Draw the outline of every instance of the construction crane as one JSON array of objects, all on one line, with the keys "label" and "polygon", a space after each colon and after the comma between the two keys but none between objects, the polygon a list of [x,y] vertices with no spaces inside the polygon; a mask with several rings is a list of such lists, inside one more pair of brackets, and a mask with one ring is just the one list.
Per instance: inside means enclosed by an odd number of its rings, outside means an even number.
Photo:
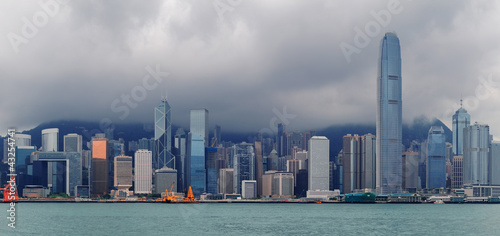
[{"label": "construction crane", "polygon": [[214,146],[217,141],[217,137],[214,137],[214,141],[212,143],[211,147],[215,147]]},{"label": "construction crane", "polygon": [[[15,193],[13,197],[11,196],[10,191],[11,187],[11,183],[10,182],[3,188],[0,188],[0,192],[1,191],[3,190],[4,202],[9,202],[16,201],[19,199],[17,191],[17,189],[15,189],[14,193]],[[15,177],[13,176],[11,176],[11,182],[13,182],[15,185]]]}]

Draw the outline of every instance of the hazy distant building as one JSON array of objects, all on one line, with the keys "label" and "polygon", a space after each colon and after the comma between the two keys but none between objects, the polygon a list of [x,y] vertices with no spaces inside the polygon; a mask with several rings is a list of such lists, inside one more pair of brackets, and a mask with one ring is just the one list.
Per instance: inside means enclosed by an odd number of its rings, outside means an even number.
[{"label": "hazy distant building", "polygon": [[461,106],[452,117],[452,123],[453,139],[452,137],[453,145],[453,151],[454,155],[458,155],[459,156],[463,154],[463,132],[464,128],[466,128],[470,126],[470,116],[465,109]]},{"label": "hazy distant building", "polygon": [[134,190],[135,194],[150,194],[152,191],[152,178],[153,174],[152,169],[152,152],[148,150],[140,149],[135,152],[134,165]]},{"label": "hazy distant building", "polygon": [[63,143],[64,148],[64,152],[82,152],[82,136],[74,133],[70,134],[64,135],[64,141],[63,139],[64,145]]},{"label": "hazy distant building", "polygon": [[426,188],[446,188],[446,149],[446,140],[444,130],[441,126],[432,126],[428,132],[427,147],[427,161],[426,176],[427,181]]},{"label": "hazy distant building", "polygon": [[490,184],[495,186],[499,186],[500,184],[500,142],[493,142],[491,143],[490,154],[490,167],[489,172]]},{"label": "hazy distant building", "polygon": [[473,185],[489,185],[489,150],[491,141],[489,131],[489,126],[484,124],[479,124],[477,123],[464,129],[464,141],[463,170],[463,184],[468,186]]},{"label": "hazy distant building", "polygon": [[120,189],[127,190],[132,187],[132,181],[133,177],[132,172],[132,157],[128,156],[121,155],[119,156],[115,156],[114,159],[114,184],[116,188]]},{"label": "hazy distant building", "polygon": [[377,82],[377,108],[376,131],[376,153],[377,163],[381,164],[376,166],[377,170],[376,186],[378,194],[400,193],[402,189],[402,162],[401,158],[402,150],[402,91],[401,86],[402,82],[401,71],[401,59],[399,38],[393,33],[386,33],[381,42],[381,53],[379,63]]},{"label": "hazy distant building", "polygon": [[237,144],[233,146],[234,153],[233,157],[234,169],[234,181],[233,179],[234,187],[234,193],[241,194],[242,188],[241,184],[243,180],[256,180],[255,175],[255,157],[254,148],[252,144],[243,142],[244,143]]},{"label": "hazy distant building", "polygon": [[297,147],[302,150],[304,137],[303,137],[302,133],[298,132],[299,131],[295,131],[293,132],[288,134],[287,137],[287,151],[286,155],[292,155],[292,148]]},{"label": "hazy distant building", "polygon": [[51,129],[46,129],[42,130],[42,151],[45,152],[57,152],[58,150],[58,145],[59,129],[57,128],[49,128]]},{"label": "hazy distant building", "polygon": [[155,169],[159,169],[163,167],[175,168],[175,160],[174,156],[171,151],[171,137],[172,127],[171,112],[171,108],[166,99],[167,98],[162,98],[161,102],[155,108],[155,127],[154,131],[155,147],[156,151],[155,153],[155,157],[153,160],[153,166]]},{"label": "hazy distant building", "polygon": [[233,175],[234,169],[228,168],[224,168],[219,170],[218,189],[218,193],[225,194],[232,194],[234,193],[233,180]]},{"label": "hazy distant building", "polygon": [[309,142],[308,161],[308,186],[309,190],[307,194],[309,196],[309,191],[329,191],[329,141],[326,137],[322,136],[315,136],[310,138]]},{"label": "hazy distant building", "polygon": [[287,149],[287,137],[285,129],[286,129],[285,125],[281,123],[279,123],[278,126],[278,131],[276,143],[277,145],[277,154],[279,157],[285,155],[286,155]]},{"label": "hazy distant building", "polygon": [[102,196],[108,193],[109,185],[109,171],[108,166],[109,168],[108,155],[108,140],[104,138],[94,138],[92,141],[92,166],[91,168],[92,178],[91,195],[98,195]]},{"label": "hazy distant building", "polygon": [[172,189],[172,192],[176,192],[177,188],[176,183],[177,185],[177,171],[174,169],[166,167],[156,170],[155,171],[154,186],[156,194],[160,194],[165,192],[167,189],[170,193],[170,189]]},{"label": "hazy distant building", "polygon": [[250,199],[258,197],[257,196],[257,181],[255,180],[243,180],[241,184],[242,188],[241,192],[242,198],[246,198]]},{"label": "hazy distant building", "polygon": [[418,187],[418,177],[419,157],[419,153],[417,152],[406,152],[402,154],[403,161],[402,159],[403,169],[402,168],[403,179],[402,184],[403,190],[407,190],[405,191],[411,190],[411,192],[415,191]]},{"label": "hazy distant building", "polygon": [[463,186],[463,156],[454,156],[452,160],[452,172],[451,183],[451,187],[455,189],[458,188],[462,188]]}]

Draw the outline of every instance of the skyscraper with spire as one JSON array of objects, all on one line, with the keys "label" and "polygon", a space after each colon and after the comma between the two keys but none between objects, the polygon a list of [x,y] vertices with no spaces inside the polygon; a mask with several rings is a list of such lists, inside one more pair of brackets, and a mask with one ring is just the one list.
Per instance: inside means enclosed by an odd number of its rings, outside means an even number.
[{"label": "skyscraper with spire", "polygon": [[155,128],[154,132],[155,142],[155,155],[153,159],[153,168],[158,169],[165,167],[175,168],[175,160],[174,156],[171,151],[171,132],[172,128],[171,117],[171,108],[167,101],[166,97],[162,97],[161,101],[155,108]]},{"label": "skyscraper with spire", "polygon": [[463,107],[462,102],[462,98],[461,101],[461,106],[452,117],[452,125],[453,139],[452,137],[453,145],[453,154],[456,155],[463,155],[463,134],[464,128],[466,128],[470,126],[470,116],[467,112]]},{"label": "skyscraper with spire", "polygon": [[381,42],[381,49],[377,81],[377,107],[376,130],[376,183],[377,193],[382,194],[399,193],[402,189],[402,91],[401,65],[400,44],[399,39],[395,33],[386,33]]}]

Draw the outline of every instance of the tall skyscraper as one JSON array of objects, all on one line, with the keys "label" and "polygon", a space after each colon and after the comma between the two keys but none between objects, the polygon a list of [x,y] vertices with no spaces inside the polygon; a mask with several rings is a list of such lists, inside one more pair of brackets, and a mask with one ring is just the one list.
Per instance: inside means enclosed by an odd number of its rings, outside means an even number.
[{"label": "tall skyscraper", "polygon": [[362,167],[361,180],[361,189],[376,189],[376,136],[369,133],[361,136],[361,144],[362,142],[361,151],[361,163]]},{"label": "tall skyscraper", "polygon": [[64,152],[82,152],[82,136],[77,134],[73,134],[75,133],[71,134],[64,135],[64,142],[63,147]]},{"label": "tall skyscraper", "polygon": [[176,167],[178,176],[178,180],[177,184],[178,188],[177,191],[180,192],[185,192],[187,188],[186,183],[186,179],[185,174],[187,170],[186,169],[187,142],[187,136],[185,132],[182,128],[178,128],[175,135],[174,139],[174,143],[176,162]]},{"label": "tall skyscraper", "polygon": [[489,126],[485,124],[481,124],[475,123],[475,124],[464,129],[464,136],[463,171],[463,184],[468,186],[475,185],[489,185],[489,150],[491,141],[489,131]]},{"label": "tall skyscraper", "polygon": [[134,182],[135,182],[134,186],[134,190],[135,194],[150,194],[152,189],[152,152],[148,150],[140,149],[135,152],[134,164]]},{"label": "tall skyscraper", "polygon": [[377,193],[382,194],[399,193],[402,189],[402,162],[401,158],[402,150],[402,94],[401,59],[399,38],[393,33],[386,33],[381,42],[381,49],[377,81],[377,105],[376,134],[376,160],[377,176],[376,181]]},{"label": "tall skyscraper", "polygon": [[428,133],[427,145],[426,176],[427,183],[426,184],[427,188],[446,188],[446,142],[444,130],[441,126],[432,126]]},{"label": "tall skyscraper", "polygon": [[308,164],[308,186],[309,190],[316,191],[329,191],[329,141],[326,137],[322,136],[314,136],[309,139]]},{"label": "tall skyscraper", "polygon": [[490,167],[489,172],[490,184],[496,186],[500,186],[500,142],[493,141],[491,144],[490,153]]},{"label": "tall skyscraper", "polygon": [[189,170],[186,174],[187,187],[191,186],[194,195],[198,196],[206,192],[206,180],[205,157],[205,153],[204,138],[196,134],[190,132],[188,135],[188,151],[186,161],[186,165]]},{"label": "tall skyscraper", "polygon": [[58,150],[58,145],[59,129],[57,128],[49,128],[51,129],[46,129],[42,130],[42,151],[45,152],[57,152]]},{"label": "tall skyscraper", "polygon": [[[463,132],[464,128],[466,128],[470,126],[470,116],[465,109],[461,106],[452,117],[452,123],[453,139],[452,137],[453,143],[453,154],[456,155],[462,155],[463,153]],[[461,102],[462,104],[462,99]]]},{"label": "tall skyscraper", "polygon": [[205,156],[206,164],[205,162],[206,178],[206,191],[207,193],[216,194],[217,192],[217,168],[216,164],[217,156],[217,148],[210,147],[206,147],[208,148],[205,148]]},{"label": "tall skyscraper", "polygon": [[237,144],[233,146],[234,152],[233,158],[234,168],[234,182],[233,180],[234,188],[234,192],[238,194],[242,194],[242,180],[256,180],[255,175],[255,153],[253,145],[248,143],[242,142],[244,143]]},{"label": "tall skyscraper", "polygon": [[208,145],[208,133],[209,135],[208,128],[208,114],[209,114],[207,109],[194,109],[190,111],[190,132],[199,136],[203,138],[204,140],[204,146],[207,147]]},{"label": "tall skyscraper", "polygon": [[408,191],[415,192],[418,187],[418,177],[419,157],[419,153],[417,152],[406,152],[402,154],[403,161],[403,171],[402,169],[403,178],[402,185],[403,189]]},{"label": "tall skyscraper", "polygon": [[263,173],[262,150],[262,143],[261,141],[257,141],[254,143],[255,151],[255,172],[257,183],[257,194],[258,196],[262,196],[262,178],[264,171]]},{"label": "tall skyscraper", "polygon": [[360,153],[361,147],[360,136],[348,134],[343,137],[343,156],[344,160],[343,164],[344,170],[343,175],[343,179],[344,193],[350,193],[357,189],[361,189],[361,157]]},{"label": "tall skyscraper", "polygon": [[277,144],[277,151],[278,157],[280,157],[286,155],[287,144],[286,135],[286,130],[285,132],[286,127],[284,124],[280,123],[278,125]]},{"label": "tall skyscraper", "polygon": [[97,195],[103,195],[108,193],[109,185],[109,171],[108,148],[108,140],[104,138],[94,138],[92,141],[92,168],[91,166],[92,180],[91,193],[96,196]]},{"label": "tall skyscraper", "polygon": [[153,166],[155,169],[159,169],[163,167],[175,168],[175,160],[174,156],[171,151],[171,131],[172,127],[171,120],[171,108],[166,99],[167,98],[162,98],[162,101],[155,108],[155,129],[154,133],[155,137],[155,149],[156,147],[155,157],[153,160]]}]

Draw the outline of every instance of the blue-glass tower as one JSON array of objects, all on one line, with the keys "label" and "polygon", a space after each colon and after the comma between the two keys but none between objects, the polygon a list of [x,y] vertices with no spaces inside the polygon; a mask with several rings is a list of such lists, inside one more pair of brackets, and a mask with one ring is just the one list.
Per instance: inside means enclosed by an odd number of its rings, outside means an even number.
[{"label": "blue-glass tower", "polygon": [[453,154],[456,155],[463,155],[463,132],[464,128],[466,128],[470,126],[470,116],[465,109],[461,106],[452,117],[452,122],[453,122],[452,126],[453,136],[452,141],[453,139]]},{"label": "blue-glass tower", "polygon": [[426,188],[446,188],[446,142],[444,130],[441,126],[432,126],[429,131],[428,136],[427,143],[426,178]]},{"label": "blue-glass tower", "polygon": [[402,89],[400,44],[399,39],[395,33],[386,33],[381,42],[381,49],[377,81],[377,107],[376,130],[376,165],[377,171],[376,180],[377,194],[388,194],[401,192],[402,186],[402,93]]},{"label": "blue-glass tower", "polygon": [[206,192],[206,180],[205,157],[205,153],[204,138],[200,136],[190,132],[188,135],[188,153],[186,163],[189,167],[189,171],[186,176],[187,180],[187,185],[192,187],[193,195],[198,196]]},{"label": "blue-glass tower", "polygon": [[165,166],[170,168],[175,169],[175,160],[174,156],[171,151],[171,108],[166,99],[167,98],[162,98],[160,104],[155,107],[155,129],[154,133],[155,137],[155,149],[153,161],[153,168],[160,169]]}]

